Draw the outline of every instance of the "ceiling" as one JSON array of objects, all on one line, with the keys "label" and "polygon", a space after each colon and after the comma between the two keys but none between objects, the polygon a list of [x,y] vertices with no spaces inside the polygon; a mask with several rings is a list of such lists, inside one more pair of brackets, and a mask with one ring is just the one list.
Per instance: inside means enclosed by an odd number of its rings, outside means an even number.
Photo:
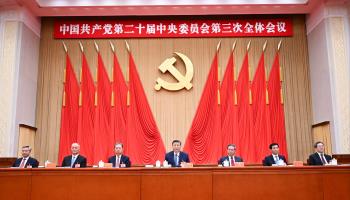
[{"label": "ceiling", "polygon": [[25,7],[31,11],[35,16],[119,16],[142,15],[203,15],[226,14],[306,14],[311,12],[318,4],[325,2],[341,2],[345,3],[349,0],[200,0],[123,0],[37,0],[0,0],[0,9],[4,9],[15,6],[20,6]]}]

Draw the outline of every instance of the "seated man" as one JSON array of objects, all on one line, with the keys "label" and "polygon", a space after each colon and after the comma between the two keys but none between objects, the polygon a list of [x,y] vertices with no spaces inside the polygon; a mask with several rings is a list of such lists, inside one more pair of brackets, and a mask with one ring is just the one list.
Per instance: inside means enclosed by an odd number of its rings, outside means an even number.
[{"label": "seated man", "polygon": [[188,163],[190,162],[189,157],[187,153],[181,151],[181,141],[177,140],[174,140],[173,139],[172,144],[173,151],[169,152],[165,155],[165,159],[168,163],[170,165],[173,167],[181,167],[181,163],[183,162]]},{"label": "seated man", "polygon": [[71,149],[72,155],[67,156],[63,158],[62,165],[60,166],[64,167],[79,168],[85,168],[87,165],[87,159],[83,156],[79,155],[80,150],[80,146],[78,143],[74,143],[71,145]]},{"label": "seated man", "polygon": [[23,146],[22,149],[22,158],[20,158],[16,159],[12,166],[12,167],[27,168],[37,168],[39,166],[39,162],[35,159],[31,157],[30,158],[31,148],[30,146]]},{"label": "seated man", "polygon": [[287,162],[285,156],[281,155],[279,155],[279,144],[275,143],[273,143],[269,145],[269,149],[271,150],[271,155],[266,156],[264,160],[263,161],[263,165],[266,166],[271,166],[276,164],[279,165],[283,163],[287,164]]},{"label": "seated man", "polygon": [[308,160],[308,164],[311,165],[323,165],[327,164],[331,161],[332,157],[324,153],[324,146],[323,142],[319,142],[321,141],[314,143],[314,147],[316,151],[315,153],[310,155]]},{"label": "seated man", "polygon": [[115,150],[115,155],[110,157],[108,160],[108,163],[112,163],[112,166],[117,168],[130,167],[131,167],[131,162],[128,156],[123,155],[123,144],[121,143],[116,143],[115,145],[114,152]]},{"label": "seated man", "polygon": [[227,161],[229,165],[230,166],[234,166],[235,164],[235,162],[243,162],[243,159],[241,157],[235,156],[236,150],[236,145],[234,144],[229,144],[227,147],[227,156],[222,157],[218,162],[218,164],[220,164],[224,166],[224,162]]}]

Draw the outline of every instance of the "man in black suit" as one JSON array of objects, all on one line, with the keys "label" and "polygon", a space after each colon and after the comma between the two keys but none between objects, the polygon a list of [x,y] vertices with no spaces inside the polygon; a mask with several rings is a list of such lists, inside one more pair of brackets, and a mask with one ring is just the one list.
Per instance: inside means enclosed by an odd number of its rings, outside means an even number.
[{"label": "man in black suit", "polygon": [[108,160],[108,163],[112,163],[113,167],[119,168],[130,167],[131,167],[131,162],[128,156],[123,155],[123,144],[121,143],[116,143],[115,145],[114,152],[115,150],[115,155],[110,157]]},{"label": "man in black suit", "polygon": [[219,161],[218,160],[218,164],[225,166],[224,165],[225,160],[227,162],[229,166],[234,166],[235,164],[235,162],[243,162],[243,159],[241,157],[237,156],[235,156],[236,150],[236,145],[234,144],[228,144],[227,147],[227,156],[225,156],[221,157]]},{"label": "man in black suit", "polygon": [[80,146],[78,143],[74,143],[71,145],[71,149],[72,155],[71,155],[64,157],[63,161],[62,162],[62,167],[79,168],[85,168],[87,165],[87,160],[84,156],[80,155],[79,154],[80,150]]},{"label": "man in black suit", "polygon": [[324,147],[325,149],[323,142],[319,142],[321,141],[314,143],[314,147],[316,151],[315,153],[310,155],[308,160],[308,164],[311,165],[324,165],[328,164],[331,160],[332,159],[331,156],[324,153]]},{"label": "man in black suit", "polygon": [[273,143],[269,145],[269,149],[271,150],[271,155],[265,157],[264,161],[263,159],[263,164],[264,166],[281,165],[285,165],[287,164],[287,160],[286,160],[285,156],[279,154],[279,144],[277,143]]},{"label": "man in black suit", "polygon": [[16,159],[12,166],[12,167],[25,168],[37,168],[39,166],[39,162],[35,159],[31,157],[30,158],[31,148],[30,146],[23,146],[22,149],[22,158],[20,158]]},{"label": "man in black suit", "polygon": [[172,143],[173,151],[169,152],[165,155],[165,159],[168,163],[170,165],[173,167],[181,167],[181,163],[189,163],[190,161],[189,157],[187,153],[181,151],[181,141],[179,140],[173,140]]}]

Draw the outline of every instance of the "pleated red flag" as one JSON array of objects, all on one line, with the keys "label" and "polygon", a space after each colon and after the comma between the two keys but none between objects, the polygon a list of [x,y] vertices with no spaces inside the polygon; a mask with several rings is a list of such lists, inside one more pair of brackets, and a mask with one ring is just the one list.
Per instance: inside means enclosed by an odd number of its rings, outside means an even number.
[{"label": "pleated red flag", "polygon": [[[234,57],[233,52],[230,55],[229,59],[223,79],[221,87],[221,115],[222,129],[221,127],[222,135],[222,153],[223,155],[227,154],[227,144],[235,144],[236,146],[240,146],[239,142],[238,119],[238,114],[237,95],[235,82],[234,77]],[[239,155],[240,151],[239,147],[236,152],[236,155]]]},{"label": "pleated red flag", "polygon": [[77,141],[80,145],[80,153],[87,158],[88,165],[93,165],[94,147],[94,131],[95,109],[94,103],[95,93],[95,85],[84,53],[82,53],[82,58],[81,81],[80,88],[81,88],[79,100],[79,119],[78,128]]},{"label": "pleated red flag", "polygon": [[241,150],[241,154],[245,162],[251,163],[255,161],[255,141],[253,135],[252,111],[251,105],[250,92],[249,70],[248,57],[248,51],[244,58],[244,59],[239,75],[237,82],[237,90],[238,110],[238,114],[239,120],[238,122],[239,130],[240,146],[236,147]]},{"label": "pleated red flag", "polygon": [[198,107],[185,143],[184,150],[189,153],[190,158],[193,163],[198,164],[206,164],[210,163],[212,164],[216,164],[222,153],[221,121],[220,122],[221,115],[219,101],[220,97],[219,96],[218,64],[218,53],[217,51],[213,60],[209,74],[205,85],[202,94]]},{"label": "pleated red flag", "polygon": [[284,115],[283,101],[282,90],[281,79],[280,74],[279,55],[277,52],[276,54],[273,65],[270,72],[268,84],[269,98],[270,116],[272,135],[272,140],[278,143],[280,147],[280,153],[288,157],[286,138],[285,122]]},{"label": "pleated red flag", "polygon": [[111,83],[103,63],[102,56],[98,53],[97,88],[97,100],[95,103],[96,107],[95,114],[95,127],[94,125],[95,133],[94,156],[94,164],[97,164],[101,160],[106,162],[109,156],[113,154],[114,145],[115,141],[114,139],[114,135],[111,130],[110,126],[111,118],[111,98],[112,90]]},{"label": "pleated red flag", "polygon": [[163,160],[165,153],[165,148],[159,131],[153,116],[149,105],[140,79],[131,53],[129,53],[129,71],[130,75],[129,88],[129,105],[127,109],[127,137],[126,154],[130,157],[133,164],[154,164],[158,160]]},{"label": "pleated red flag", "polygon": [[112,89],[112,99],[111,128],[113,132],[114,136],[116,142],[120,142],[125,143],[126,141],[126,130],[127,108],[127,89],[128,91],[127,85],[120,67],[116,54],[114,54],[113,78]]},{"label": "pleated red flag", "polygon": [[65,79],[63,95],[63,101],[61,113],[60,143],[59,146],[58,162],[61,163],[64,157],[65,156],[70,154],[70,148],[72,143],[77,141],[78,121],[78,116],[79,108],[78,104],[79,100],[79,85],[73,69],[71,63],[70,59],[68,54],[66,54],[66,62]]},{"label": "pleated red flag", "polygon": [[267,95],[266,78],[264,62],[264,53],[262,53],[255,74],[252,84],[252,99],[253,105],[252,103],[253,123],[253,130],[256,147],[256,160],[253,161],[260,164],[266,155],[267,156],[270,152],[269,149],[269,145],[272,141],[271,136],[271,128],[270,119],[269,108],[267,100]]}]

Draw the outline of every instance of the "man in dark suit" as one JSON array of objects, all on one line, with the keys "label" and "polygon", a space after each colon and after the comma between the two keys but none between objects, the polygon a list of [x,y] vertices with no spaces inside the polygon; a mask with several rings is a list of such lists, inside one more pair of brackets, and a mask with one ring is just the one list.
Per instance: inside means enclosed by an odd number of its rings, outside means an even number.
[{"label": "man in dark suit", "polygon": [[79,168],[85,168],[87,165],[87,160],[84,156],[80,155],[79,154],[80,150],[80,146],[78,143],[74,143],[71,145],[71,149],[72,155],[67,156],[63,158],[62,165],[60,166],[64,167]]},{"label": "man in dark suit", "polygon": [[35,159],[31,157],[30,158],[31,148],[30,146],[23,146],[22,149],[22,158],[20,158],[16,159],[12,166],[12,167],[25,168],[37,168],[39,166],[39,162]]},{"label": "man in dark suit", "polygon": [[108,160],[108,163],[112,163],[113,167],[120,168],[131,167],[131,162],[128,156],[123,155],[123,144],[121,143],[116,143],[115,145],[114,152],[115,150],[115,155],[110,157]]},{"label": "man in dark suit", "polygon": [[266,156],[263,161],[263,165],[265,166],[280,165],[285,165],[287,164],[287,160],[286,160],[285,156],[279,154],[279,144],[277,143],[273,143],[269,145],[269,149],[271,150],[271,155]]},{"label": "man in dark suit", "polygon": [[218,164],[225,166],[224,165],[225,161],[227,162],[229,166],[234,166],[235,164],[235,162],[243,162],[243,159],[241,157],[237,156],[235,156],[236,150],[236,145],[234,144],[228,144],[227,147],[227,156],[224,156],[219,159]]},{"label": "man in dark suit", "polygon": [[189,163],[190,161],[189,157],[187,153],[181,151],[181,141],[177,140],[173,140],[172,143],[173,151],[169,152],[165,155],[165,159],[168,163],[170,165],[173,167],[181,167],[181,163]]},{"label": "man in dark suit", "polygon": [[329,164],[329,163],[332,159],[332,157],[331,156],[324,153],[324,147],[325,149],[323,142],[319,142],[321,141],[314,143],[315,152],[316,151],[315,153],[310,155],[308,160],[308,164],[311,165],[324,165]]}]

